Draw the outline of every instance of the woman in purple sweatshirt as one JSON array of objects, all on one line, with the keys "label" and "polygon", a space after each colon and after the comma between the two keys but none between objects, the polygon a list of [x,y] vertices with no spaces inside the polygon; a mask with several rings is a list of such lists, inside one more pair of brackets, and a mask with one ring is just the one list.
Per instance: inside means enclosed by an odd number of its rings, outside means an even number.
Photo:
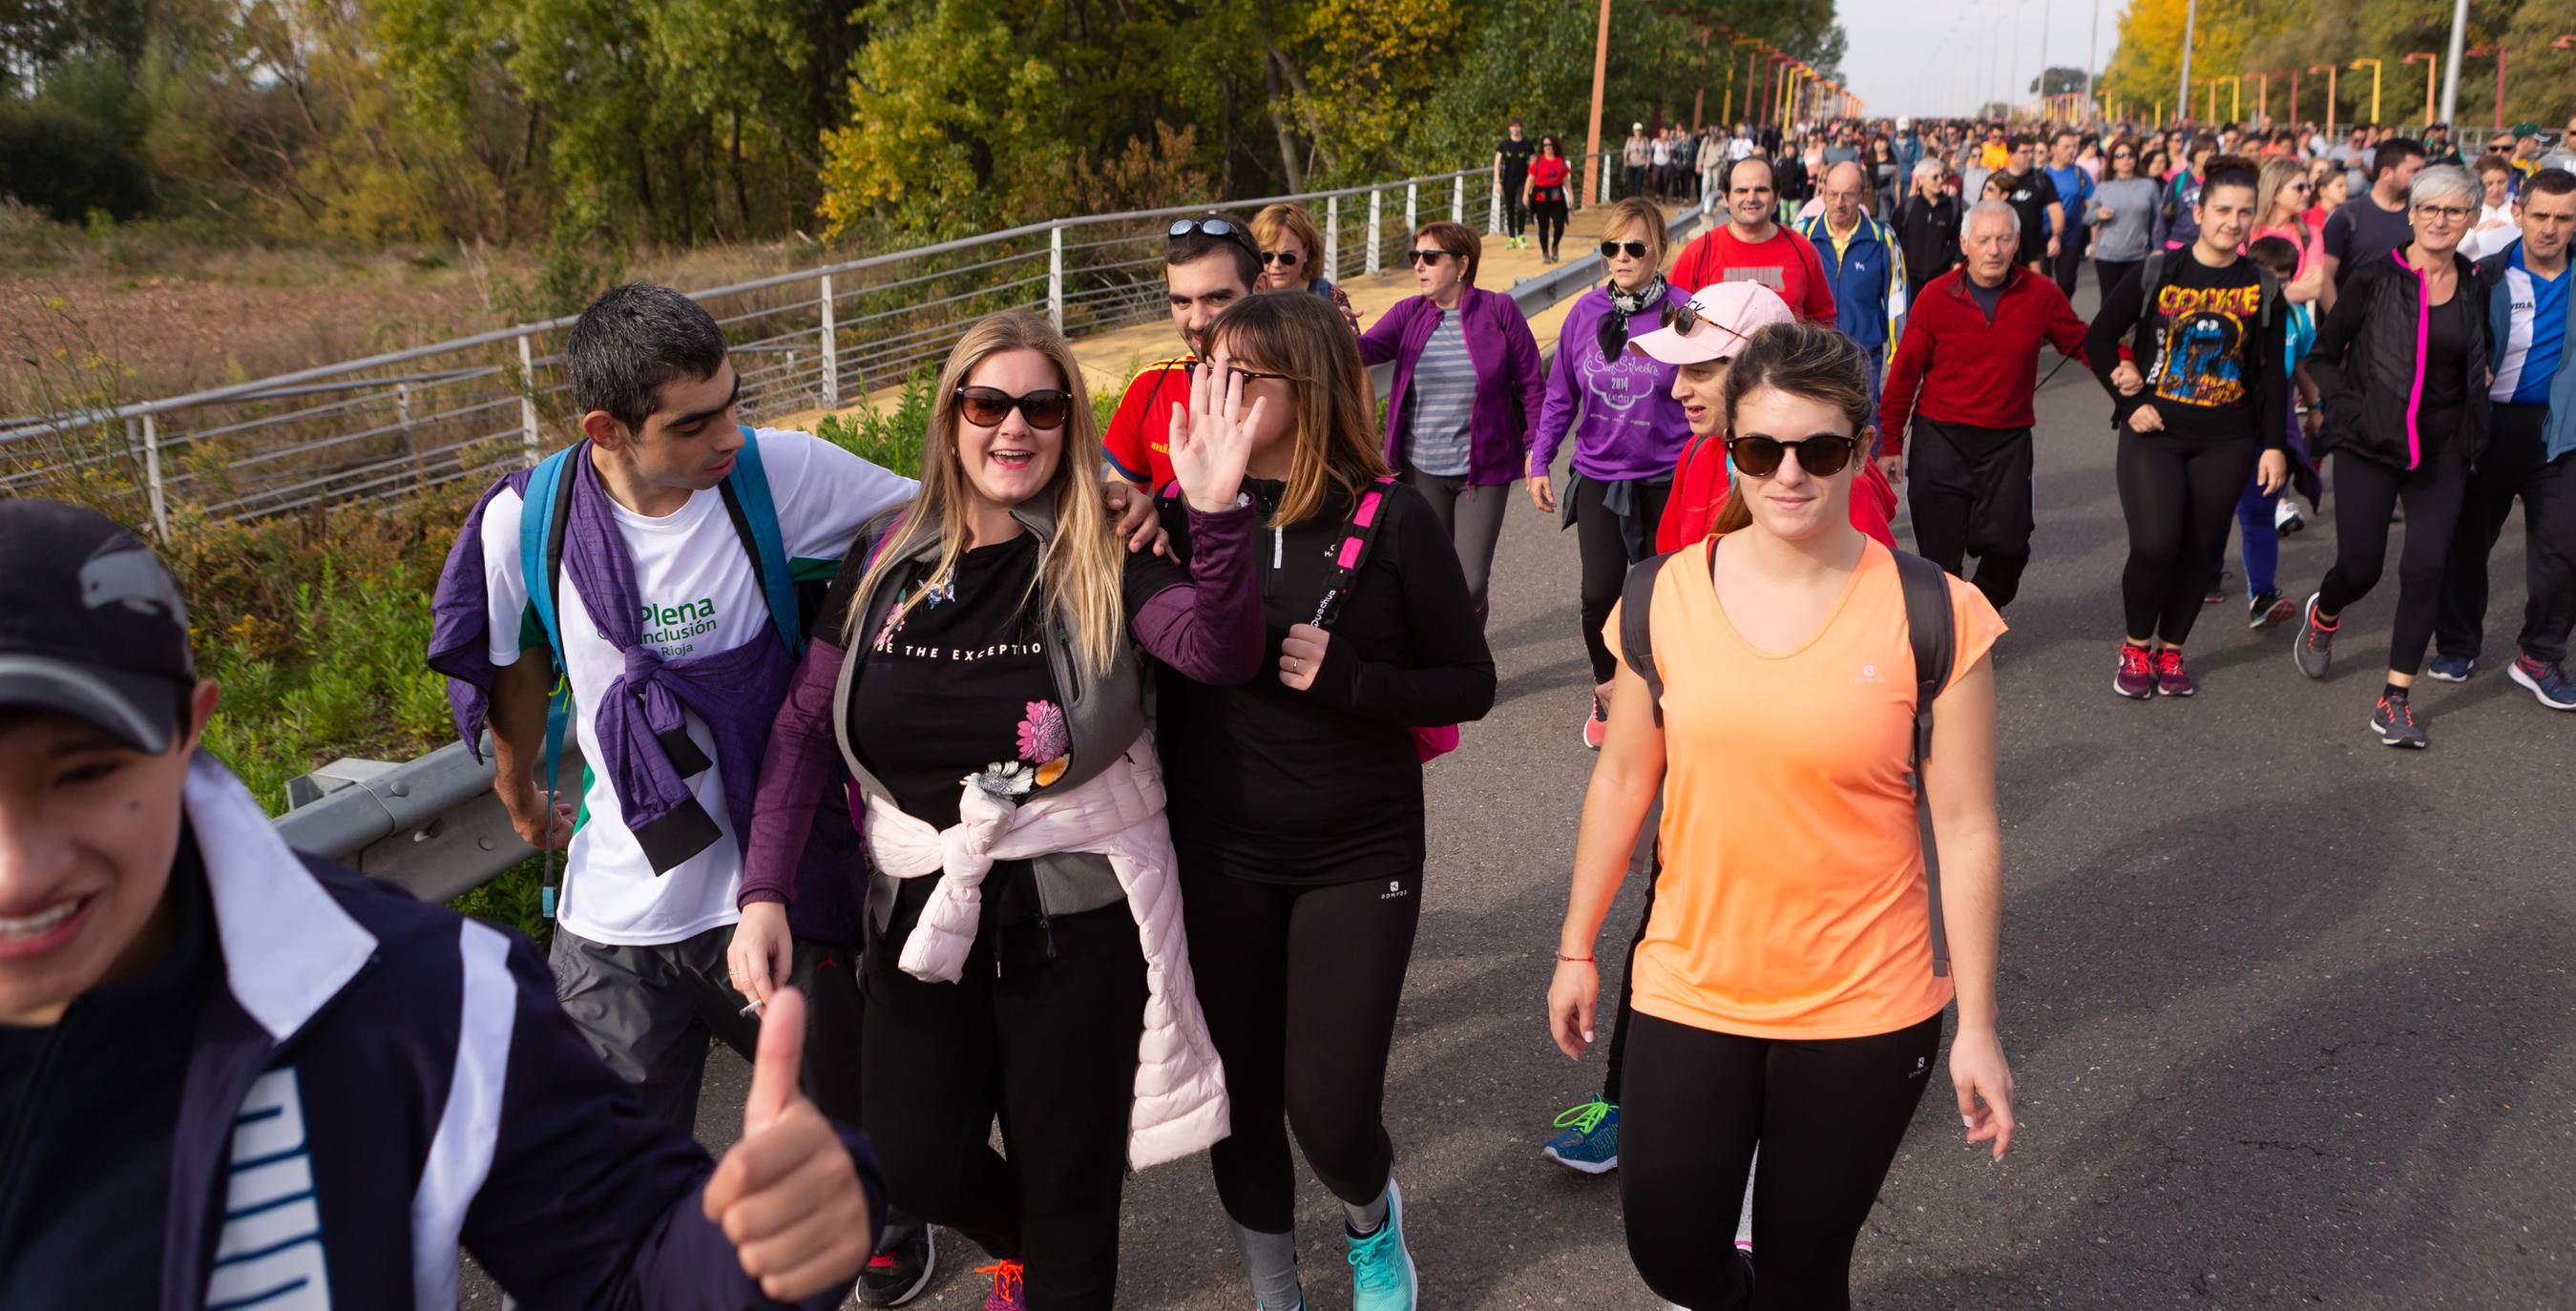
[{"label": "woman in purple sweatshirt", "polygon": [[[1128,1169],[1205,1145],[1224,1133],[1224,1091],[1178,945],[1177,880],[1144,705],[1144,651],[1187,678],[1241,684],[1259,669],[1266,635],[1251,546],[1258,511],[1241,489],[1259,409],[1222,353],[1198,371],[1168,438],[1194,549],[1187,563],[1119,548],[1093,478],[1102,461],[1091,406],[1067,342],[1040,317],[1016,310],[981,319],[954,348],[938,384],[918,498],[845,560],[764,756],[729,962],[740,986],[760,1000],[784,971],[799,851],[816,807],[845,770],[866,810],[867,945],[862,962],[861,1119],[901,1147],[883,1158],[890,1191],[921,1218],[961,1230],[1000,1260],[989,1308],[1108,1308],[1114,1303],[1122,1180]],[[1175,905],[1159,924],[1149,909],[1165,896]],[[1007,1156],[987,1143],[998,1117]]]},{"label": "woman in purple sweatshirt", "polygon": [[[1690,436],[1688,420],[1672,393],[1676,368],[1627,350],[1628,340],[1659,327],[1689,300],[1662,277],[1667,231],[1659,209],[1634,196],[1611,207],[1600,247],[1611,274],[1606,284],[1579,297],[1565,320],[1525,472],[1530,496],[1542,511],[1562,511],[1562,524],[1576,528],[1580,553],[1580,625],[1596,684],[1582,734],[1585,746],[1598,751],[1606,728],[1607,698],[1616,662],[1600,634],[1631,565],[1654,552],[1654,538],[1680,453]],[[1569,486],[1560,501],[1548,476],[1558,447],[1571,430],[1575,442]]]}]

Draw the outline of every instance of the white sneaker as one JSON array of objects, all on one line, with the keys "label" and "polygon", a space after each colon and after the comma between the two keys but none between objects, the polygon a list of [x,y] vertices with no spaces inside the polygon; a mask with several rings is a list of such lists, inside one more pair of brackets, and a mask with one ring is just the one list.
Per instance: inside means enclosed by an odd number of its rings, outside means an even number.
[{"label": "white sneaker", "polygon": [[2306,525],[2306,519],[2290,498],[2286,496],[2275,504],[2274,523],[2277,536],[2288,536],[2302,531]]}]

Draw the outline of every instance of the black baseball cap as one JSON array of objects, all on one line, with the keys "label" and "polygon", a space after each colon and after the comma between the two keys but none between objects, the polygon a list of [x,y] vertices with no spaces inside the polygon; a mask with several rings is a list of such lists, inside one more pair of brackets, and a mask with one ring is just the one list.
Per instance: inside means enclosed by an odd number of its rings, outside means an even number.
[{"label": "black baseball cap", "polygon": [[157,754],[170,749],[196,678],[184,602],[170,573],[146,543],[115,522],[87,509],[40,499],[0,498],[0,709],[38,708],[73,716],[140,750]]}]

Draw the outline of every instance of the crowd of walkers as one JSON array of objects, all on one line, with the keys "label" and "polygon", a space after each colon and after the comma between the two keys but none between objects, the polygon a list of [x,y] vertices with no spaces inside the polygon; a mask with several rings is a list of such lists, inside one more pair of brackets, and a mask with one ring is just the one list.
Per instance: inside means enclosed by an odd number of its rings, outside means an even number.
[{"label": "crowd of walkers", "polygon": [[[636,283],[600,295],[564,347],[579,439],[489,487],[458,531],[438,582],[428,656],[519,835],[562,858],[550,954],[286,849],[241,784],[196,746],[219,691],[195,675],[183,596],[143,542],[96,514],[36,500],[0,501],[0,964],[2,1301],[9,1305],[446,1306],[462,1248],[527,1303],[699,1308],[909,1302],[931,1284],[943,1226],[992,1255],[988,1311],[1114,1306],[1127,1174],[1204,1152],[1254,1306],[1302,1309],[1297,1155],[1333,1194],[1358,1311],[1419,1306],[1387,1073],[1428,870],[1425,771],[1496,698],[1486,627],[1497,538],[1520,495],[1574,533],[1592,769],[1544,1012],[1568,1057],[1595,1045],[1603,921],[1632,869],[1649,870],[1612,1013],[1603,1090],[1559,1116],[1545,1158],[1619,1181],[1630,1255],[1649,1289],[1690,1309],[1848,1306],[1852,1251],[1927,1086],[1954,1005],[1949,1074],[1964,1139],[2002,1157],[2014,1136],[2013,1079],[1999,1036],[1995,648],[2032,556],[2042,353],[2085,363],[2104,389],[2127,539],[2114,691],[2141,701],[2197,694],[2184,652],[2238,533],[2252,628],[2298,619],[2296,666],[2322,679],[2349,608],[2379,584],[2399,521],[2397,611],[2369,730],[2390,746],[2428,746],[2415,679],[2468,680],[2486,657],[2487,556],[2522,500],[2529,595],[2505,674],[2551,709],[2576,710],[2563,662],[2576,608],[2576,358],[2568,350],[2576,175],[2523,148],[2476,172],[2421,139],[2359,132],[2348,148],[2281,131],[2099,135],[1901,121],[1776,134],[1636,130],[1597,244],[1600,281],[1570,304],[1549,353],[1513,298],[1479,283],[1489,239],[1448,221],[1409,234],[1414,295],[1367,319],[1316,265],[1324,241],[1300,207],[1180,218],[1159,233],[1166,300],[1183,350],[1136,373],[1103,430],[1066,337],[1027,311],[982,318],[948,352],[918,469],[885,470],[802,432],[747,427],[720,326],[685,295]],[[1511,247],[1559,260],[1571,184],[1561,145],[1512,123],[1493,160]],[[742,1140],[715,1163],[690,1140],[710,1043],[754,1062]],[[2278,589],[2278,547],[2331,494],[2336,558],[2301,606]],[[1677,252],[1671,205],[1697,200],[1708,222]],[[2089,325],[2070,299],[2088,257],[2101,287]]]}]

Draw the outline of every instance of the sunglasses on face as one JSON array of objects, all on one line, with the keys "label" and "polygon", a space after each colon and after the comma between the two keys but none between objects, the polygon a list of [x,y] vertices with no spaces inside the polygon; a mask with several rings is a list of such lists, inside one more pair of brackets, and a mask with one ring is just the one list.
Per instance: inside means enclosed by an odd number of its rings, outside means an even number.
[{"label": "sunglasses on face", "polygon": [[1300,262],[1300,254],[1292,250],[1281,250],[1279,251],[1264,251],[1260,253],[1261,262],[1265,267],[1275,264],[1281,267],[1293,267]]},{"label": "sunglasses on face", "polygon": [[1857,439],[1840,435],[1821,434],[1786,443],[1770,437],[1746,436],[1731,438],[1725,446],[1736,468],[1747,477],[1766,478],[1778,471],[1785,453],[1795,450],[1801,468],[1808,474],[1821,477],[1840,473],[1850,462],[1858,447]]},{"label": "sunglasses on face", "polygon": [[1051,431],[1062,426],[1071,410],[1071,393],[1060,389],[1040,389],[1016,396],[988,386],[959,387],[955,394],[961,416],[980,427],[992,427],[1000,425],[1015,408],[1034,430]]},{"label": "sunglasses on face", "polygon": [[1450,257],[1452,253],[1442,249],[1427,248],[1408,251],[1406,257],[1409,264],[1416,266],[1435,265],[1444,258]]},{"label": "sunglasses on face", "polygon": [[1644,259],[1650,251],[1647,242],[1632,240],[1623,242],[1619,241],[1605,240],[1599,246],[1600,253],[1605,259],[1614,258],[1623,252],[1632,259]]}]

